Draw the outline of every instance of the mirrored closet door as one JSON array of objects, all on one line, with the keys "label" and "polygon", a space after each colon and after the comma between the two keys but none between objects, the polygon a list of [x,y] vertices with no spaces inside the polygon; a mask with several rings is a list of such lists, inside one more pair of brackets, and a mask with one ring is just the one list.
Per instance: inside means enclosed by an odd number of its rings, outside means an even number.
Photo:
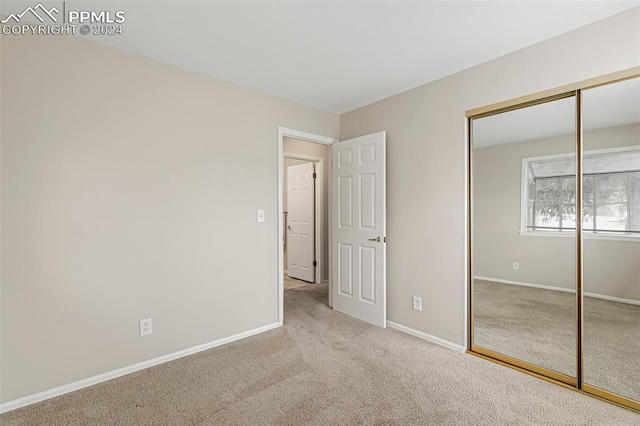
[{"label": "mirrored closet door", "polygon": [[583,247],[584,317],[584,386],[597,394],[602,389],[623,398],[640,401],[640,103],[640,77],[583,91],[583,217],[584,239]]},{"label": "mirrored closet door", "polygon": [[535,100],[470,114],[470,197],[469,201],[470,261],[469,352],[537,374],[638,410],[640,398],[640,78],[628,79],[582,88]]},{"label": "mirrored closet door", "polygon": [[511,363],[538,371],[540,366],[561,380],[574,384],[576,376],[576,301],[575,232],[566,234],[566,238],[552,238],[567,228],[575,231],[576,162],[575,157],[575,95],[478,118],[473,120],[473,279],[473,331],[476,350],[490,354],[494,352],[506,356]]}]

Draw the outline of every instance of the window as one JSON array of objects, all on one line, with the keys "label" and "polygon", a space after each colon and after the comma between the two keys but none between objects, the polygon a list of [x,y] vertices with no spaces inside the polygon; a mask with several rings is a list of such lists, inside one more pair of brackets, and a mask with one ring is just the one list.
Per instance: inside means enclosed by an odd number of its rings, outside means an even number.
[{"label": "window", "polygon": [[[640,146],[621,149],[585,152],[583,164],[583,228],[585,232],[624,235],[640,236]],[[575,158],[572,154],[523,159],[523,210],[522,231],[528,232],[543,231],[555,232],[576,231],[576,189]]]}]

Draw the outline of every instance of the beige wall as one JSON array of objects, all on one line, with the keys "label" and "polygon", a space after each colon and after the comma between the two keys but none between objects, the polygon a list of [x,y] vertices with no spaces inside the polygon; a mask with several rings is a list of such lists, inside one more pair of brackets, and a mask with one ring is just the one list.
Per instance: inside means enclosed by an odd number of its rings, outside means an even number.
[{"label": "beige wall", "polygon": [[[465,111],[479,107],[640,65],[640,39],[638,35],[639,7],[629,11],[515,52],[442,79],[345,114],[341,115],[341,140],[383,130],[387,130],[387,203],[388,223],[387,294],[387,319],[459,344],[464,344],[466,287],[466,126]],[[419,312],[411,310],[411,295],[423,298],[423,311]]]},{"label": "beige wall", "polygon": [[[571,289],[575,289],[575,238],[520,236],[522,158],[574,152],[574,135],[538,140],[500,145],[474,150],[474,275],[484,277]],[[586,292],[627,299],[640,300],[640,243],[635,241],[618,241],[591,239],[586,238],[584,245],[584,283]],[[630,125],[613,128],[594,130],[584,134],[585,149],[591,150],[636,145],[640,144],[640,125]],[[519,262],[519,270],[512,270],[512,262]]]},{"label": "beige wall", "polygon": [[[278,322],[277,229],[277,139],[278,125],[337,138],[339,122],[338,116],[73,37],[59,36],[3,36],[1,49],[2,95],[2,183],[1,402],[7,401],[270,324]],[[153,335],[138,337],[138,320],[153,317]],[[256,223],[256,209],[266,209],[266,224]]]},{"label": "beige wall", "polygon": [[[330,164],[330,147],[322,144],[308,142],[292,138],[285,137],[283,149],[284,153],[304,155],[323,159],[322,182],[322,189],[323,215],[321,243],[324,262],[322,266],[321,276],[323,281],[328,279],[328,225],[329,221],[328,200],[328,195]],[[287,211],[286,185],[287,181],[286,174],[286,166],[301,164],[307,161],[285,158],[284,167],[284,194],[283,202],[284,210]],[[287,268],[286,247],[285,248],[285,259],[284,267]]]}]

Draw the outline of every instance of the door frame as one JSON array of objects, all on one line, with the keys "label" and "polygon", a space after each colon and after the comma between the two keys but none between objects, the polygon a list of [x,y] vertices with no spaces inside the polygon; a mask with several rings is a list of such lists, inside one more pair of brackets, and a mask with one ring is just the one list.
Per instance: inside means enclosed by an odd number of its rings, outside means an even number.
[{"label": "door frame", "polygon": [[[322,158],[313,156],[288,152],[284,152],[282,157],[286,158],[306,161],[314,163],[314,173],[316,173],[316,178],[314,178],[314,240],[315,260],[318,262],[314,272],[314,282],[319,284],[322,283],[322,270],[324,263],[322,240],[323,206],[322,197],[323,185],[322,185],[324,161]],[[286,230],[283,234],[283,242],[286,242]],[[284,261],[284,252],[283,254],[283,263]],[[284,209],[283,211],[283,219],[284,217]]]},{"label": "door frame", "polygon": [[[283,193],[284,141],[284,137],[288,137],[329,146],[339,141],[339,139],[310,133],[280,126],[278,126],[277,151],[277,174],[278,236],[277,240],[278,246],[278,325],[283,326],[284,306],[284,249],[283,245],[284,237],[284,218]],[[329,257],[327,260],[329,267],[329,306],[332,307],[332,285],[331,274],[332,270],[330,261],[332,252],[330,234],[329,235]],[[331,206],[331,185],[329,185],[328,190],[329,210]],[[329,230],[331,227],[331,219],[329,216]],[[329,179],[331,174],[329,169]]]}]

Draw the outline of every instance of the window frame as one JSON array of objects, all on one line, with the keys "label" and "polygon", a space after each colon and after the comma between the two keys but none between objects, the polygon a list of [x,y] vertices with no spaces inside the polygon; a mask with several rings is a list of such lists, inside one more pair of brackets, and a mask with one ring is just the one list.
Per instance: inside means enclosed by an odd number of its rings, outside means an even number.
[{"label": "window frame", "polygon": [[[563,153],[534,157],[528,157],[522,159],[520,192],[521,196],[521,212],[519,233],[521,236],[566,237],[575,238],[576,234],[576,230],[558,230],[528,229],[529,185],[529,163],[537,161],[545,161],[571,158],[575,158],[575,153]],[[583,235],[585,239],[596,239],[640,242],[640,233],[632,234],[622,232],[618,233],[603,231],[594,231],[583,228]],[[631,145],[629,146],[594,150],[584,151],[583,156],[635,151],[640,151],[640,145]]]}]

